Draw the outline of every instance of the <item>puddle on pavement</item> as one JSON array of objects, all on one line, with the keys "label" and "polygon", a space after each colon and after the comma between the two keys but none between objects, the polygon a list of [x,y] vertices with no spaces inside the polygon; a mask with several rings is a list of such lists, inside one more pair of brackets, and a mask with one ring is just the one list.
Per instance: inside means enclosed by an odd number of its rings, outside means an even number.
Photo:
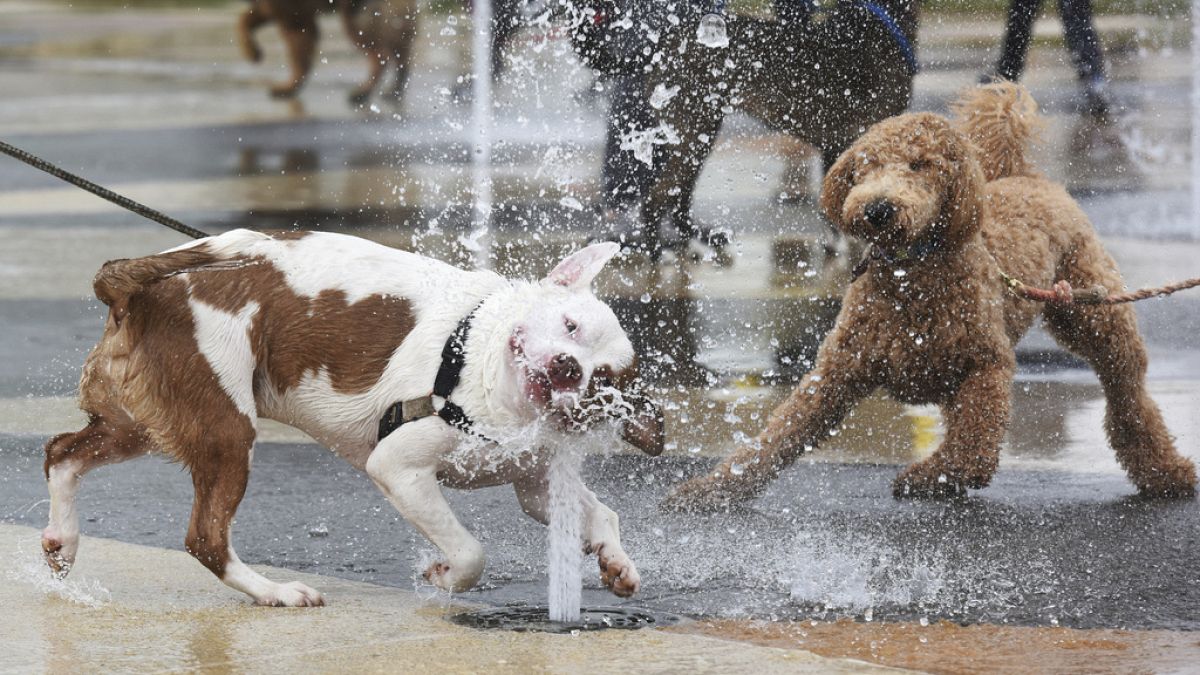
[{"label": "puddle on pavement", "polygon": [[681,625],[668,630],[694,633],[774,647],[804,649],[825,656],[857,659],[882,665],[945,674],[989,672],[1038,673],[1090,673],[1098,675],[1138,672],[1190,672],[1200,661],[1200,634],[1163,631],[1078,630],[1063,628],[1034,628],[988,625],[963,626],[945,621],[924,625],[913,623],[818,622],[749,622],[704,620]]}]

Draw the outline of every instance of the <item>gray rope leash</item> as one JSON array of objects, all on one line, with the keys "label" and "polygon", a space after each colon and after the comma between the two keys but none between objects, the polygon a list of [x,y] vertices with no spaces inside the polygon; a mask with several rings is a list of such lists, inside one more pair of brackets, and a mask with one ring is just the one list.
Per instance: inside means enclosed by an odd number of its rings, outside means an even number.
[{"label": "gray rope leash", "polygon": [[66,171],[10,144],[0,141],[0,151],[10,156],[141,216],[193,238],[198,239],[210,236],[206,233],[191,227],[163,213],[114,192],[72,173]]}]

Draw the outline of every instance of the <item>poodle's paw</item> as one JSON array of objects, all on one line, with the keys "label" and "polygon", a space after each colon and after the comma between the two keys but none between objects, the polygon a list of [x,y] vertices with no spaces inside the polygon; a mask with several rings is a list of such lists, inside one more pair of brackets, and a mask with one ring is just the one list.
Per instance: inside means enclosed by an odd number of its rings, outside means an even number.
[{"label": "poodle's paw", "polygon": [[595,548],[599,564],[601,582],[615,594],[620,597],[630,597],[640,589],[640,577],[632,561],[622,551],[615,555],[606,554],[606,548],[601,544]]},{"label": "poodle's paw", "polygon": [[50,568],[55,579],[62,580],[68,575],[73,565],[78,545],[78,536],[68,538],[49,527],[42,532],[41,545],[45,561]]},{"label": "poodle's paw", "polygon": [[1177,457],[1163,466],[1144,471],[1135,481],[1140,495],[1147,497],[1162,498],[1194,498],[1196,491],[1197,479],[1195,465],[1189,460],[1182,457]]},{"label": "poodle's paw", "polygon": [[710,513],[729,510],[732,506],[756,496],[757,492],[738,489],[728,477],[720,474],[711,474],[689,480],[674,487],[661,503],[661,507],[666,510],[687,513]]},{"label": "poodle's paw", "polygon": [[[944,498],[965,496],[968,485],[960,479],[948,474],[939,466],[926,462],[919,462],[908,467],[897,476],[893,483],[893,496],[898,499],[911,498]],[[988,481],[983,481],[984,486]]]},{"label": "poodle's paw", "polygon": [[324,605],[324,600],[319,592],[299,582],[291,582],[283,584],[278,584],[268,593],[255,599],[255,604],[264,606],[279,607],[318,607]]}]

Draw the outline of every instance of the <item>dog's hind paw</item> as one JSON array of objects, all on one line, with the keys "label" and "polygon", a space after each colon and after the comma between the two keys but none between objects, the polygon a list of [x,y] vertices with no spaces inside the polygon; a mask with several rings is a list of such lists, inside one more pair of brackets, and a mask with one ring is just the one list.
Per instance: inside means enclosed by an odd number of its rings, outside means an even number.
[{"label": "dog's hind paw", "polygon": [[67,546],[63,538],[47,530],[42,534],[41,545],[45,561],[50,568],[55,579],[62,580],[68,575],[73,565],[75,545]]},{"label": "dog's hind paw", "polygon": [[1197,478],[1194,464],[1186,458],[1178,457],[1173,461],[1163,466],[1149,471],[1145,471],[1134,481],[1141,496],[1151,498],[1195,498]]}]

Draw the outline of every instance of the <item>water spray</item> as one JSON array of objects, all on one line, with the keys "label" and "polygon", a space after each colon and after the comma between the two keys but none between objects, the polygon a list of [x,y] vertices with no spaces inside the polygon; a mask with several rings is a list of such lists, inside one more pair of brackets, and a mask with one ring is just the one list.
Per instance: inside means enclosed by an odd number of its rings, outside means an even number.
[{"label": "water spray", "polygon": [[471,241],[476,243],[480,252],[473,252],[476,268],[490,269],[491,244],[490,223],[493,202],[491,168],[492,100],[491,25],[493,16],[491,0],[474,0],[472,19],[472,157],[471,161],[473,210]]},{"label": "water spray", "polygon": [[[726,23],[726,0],[714,0],[712,9],[701,18],[697,29],[696,38],[699,43],[710,48],[724,48],[728,46],[729,42]],[[1199,4],[1200,0],[1196,0]]]}]

